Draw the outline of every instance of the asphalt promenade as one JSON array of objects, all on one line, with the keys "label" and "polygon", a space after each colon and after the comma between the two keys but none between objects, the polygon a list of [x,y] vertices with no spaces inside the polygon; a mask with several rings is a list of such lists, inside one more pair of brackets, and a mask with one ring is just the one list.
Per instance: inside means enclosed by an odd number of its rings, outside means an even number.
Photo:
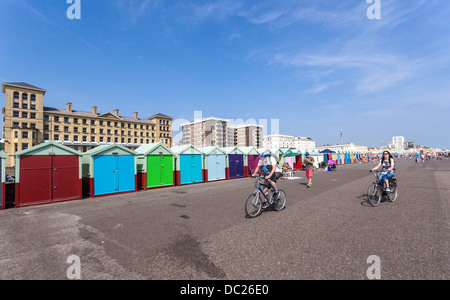
[{"label": "asphalt promenade", "polygon": [[136,193],[0,211],[0,279],[67,279],[68,257],[74,255],[80,258],[81,279],[228,279],[232,280],[281,279],[367,279],[367,271],[371,266],[368,258],[375,255],[380,259],[381,279],[449,279],[449,237],[450,161],[427,161],[424,165],[401,159],[396,161],[399,196],[395,203],[384,202],[375,208],[366,202],[367,189],[374,176],[367,171],[374,165],[359,164],[340,166],[336,172],[318,171],[314,173],[312,188],[307,188],[304,172],[297,172],[298,180],[280,180],[278,185],[288,193],[287,208],[281,212],[267,211],[255,219],[246,218],[244,212],[244,200],[254,189],[255,179],[249,178],[154,190]]}]

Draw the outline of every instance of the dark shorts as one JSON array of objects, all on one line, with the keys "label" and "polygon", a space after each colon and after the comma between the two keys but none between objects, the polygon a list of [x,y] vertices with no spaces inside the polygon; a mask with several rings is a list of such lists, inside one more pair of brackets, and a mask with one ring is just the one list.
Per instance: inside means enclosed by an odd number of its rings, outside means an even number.
[{"label": "dark shorts", "polygon": [[[270,178],[271,181],[275,182],[280,178],[282,177],[282,173],[280,172],[275,172]],[[264,183],[265,185],[269,185],[269,183],[267,179],[266,179]]]}]

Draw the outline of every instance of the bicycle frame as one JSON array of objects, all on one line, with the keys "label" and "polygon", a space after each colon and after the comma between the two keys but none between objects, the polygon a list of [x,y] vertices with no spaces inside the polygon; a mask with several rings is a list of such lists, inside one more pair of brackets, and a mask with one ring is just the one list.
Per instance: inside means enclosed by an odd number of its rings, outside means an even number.
[{"label": "bicycle frame", "polygon": [[268,185],[261,183],[261,179],[264,179],[264,177],[257,177],[258,183],[257,190],[254,192],[257,192],[261,194],[269,201],[270,201],[270,198],[268,198],[268,195],[266,195],[261,187],[262,186],[267,188],[271,190],[273,190],[273,187],[269,186],[271,185]]}]

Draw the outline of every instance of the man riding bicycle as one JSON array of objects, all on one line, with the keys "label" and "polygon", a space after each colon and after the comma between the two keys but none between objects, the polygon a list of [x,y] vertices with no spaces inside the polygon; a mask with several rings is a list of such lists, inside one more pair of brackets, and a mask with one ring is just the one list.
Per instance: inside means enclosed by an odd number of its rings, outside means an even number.
[{"label": "man riding bicycle", "polygon": [[[262,152],[259,157],[259,163],[252,176],[255,178],[261,168],[261,170],[265,177],[264,185],[268,186],[269,184],[273,187],[274,191],[273,199],[276,200],[279,196],[279,192],[277,187],[276,182],[282,175],[281,169],[279,167],[276,158],[269,154]],[[268,193],[268,187],[264,187],[263,191],[266,196]],[[267,200],[263,198],[264,202],[264,206],[267,206]]]}]

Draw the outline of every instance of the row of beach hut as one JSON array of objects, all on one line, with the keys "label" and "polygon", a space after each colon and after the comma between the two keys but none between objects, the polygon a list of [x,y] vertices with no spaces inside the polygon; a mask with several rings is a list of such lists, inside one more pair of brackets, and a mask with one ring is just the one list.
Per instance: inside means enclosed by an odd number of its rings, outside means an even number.
[{"label": "row of beach hut", "polygon": [[[168,148],[163,143],[147,144],[133,150],[117,144],[101,145],[85,153],[81,153],[59,143],[50,141],[19,152],[15,153],[14,203],[15,207],[80,199],[84,197],[97,197],[118,194],[163,187],[174,186],[240,178],[250,176],[259,163],[259,155],[263,151],[277,155],[281,164],[288,163],[292,169],[302,169],[302,155],[308,150],[274,149],[257,149],[253,147],[228,147],[224,148],[212,147],[197,148],[191,145],[179,146]],[[5,164],[6,154],[0,152],[0,166],[2,171],[1,200],[0,210],[5,208]],[[318,158],[323,155],[317,152]],[[311,150],[312,156],[317,154]]]}]

